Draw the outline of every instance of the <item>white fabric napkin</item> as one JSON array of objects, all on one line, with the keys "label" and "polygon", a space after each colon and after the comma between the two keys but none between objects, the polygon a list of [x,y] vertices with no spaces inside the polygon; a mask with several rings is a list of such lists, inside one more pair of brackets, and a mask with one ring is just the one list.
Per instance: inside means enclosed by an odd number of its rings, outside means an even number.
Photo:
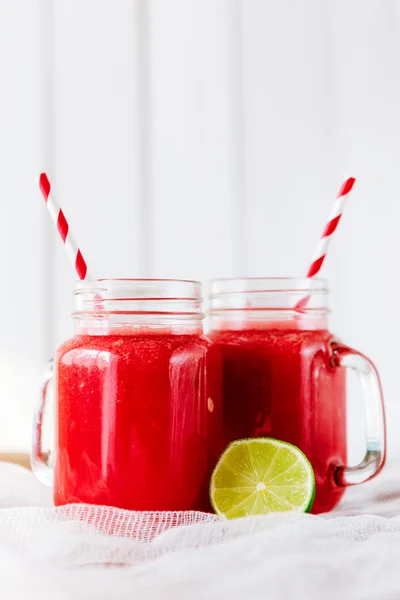
[{"label": "white fabric napkin", "polygon": [[[198,513],[184,513],[180,515],[147,513],[142,514],[102,507],[70,506],[59,509],[51,507],[51,492],[36,481],[33,474],[20,467],[0,462],[0,600],[102,600],[114,598],[120,600],[217,599],[331,600],[400,600],[400,521],[396,518],[400,513],[400,462],[393,461],[379,478],[368,484],[351,489],[339,510],[325,516],[283,514],[229,521]],[[181,522],[180,526],[171,527],[172,520]]]}]

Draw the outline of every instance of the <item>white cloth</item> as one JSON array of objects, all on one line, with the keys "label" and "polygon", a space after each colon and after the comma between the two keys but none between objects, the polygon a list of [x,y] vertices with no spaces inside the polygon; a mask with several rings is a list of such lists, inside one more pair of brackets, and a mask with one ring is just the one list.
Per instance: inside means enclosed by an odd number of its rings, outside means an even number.
[{"label": "white cloth", "polygon": [[[331,600],[400,600],[400,521],[396,518],[400,513],[400,462],[392,462],[380,477],[368,484],[351,489],[339,510],[325,517],[283,514],[237,520],[227,522],[214,516],[192,513],[173,515],[140,514],[102,507],[72,506],[56,509],[51,507],[51,493],[36,481],[31,473],[20,467],[0,462],[0,600],[91,600],[216,599]],[[180,521],[180,526],[170,527],[172,519]]]}]

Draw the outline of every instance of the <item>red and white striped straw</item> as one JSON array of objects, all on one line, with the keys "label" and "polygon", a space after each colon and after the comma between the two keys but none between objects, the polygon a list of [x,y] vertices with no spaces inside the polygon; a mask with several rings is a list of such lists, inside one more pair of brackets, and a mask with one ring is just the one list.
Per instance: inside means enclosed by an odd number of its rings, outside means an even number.
[{"label": "red and white striped straw", "polygon": [[[312,279],[318,275],[326,257],[329,245],[341,219],[349,194],[352,189],[356,178],[350,177],[345,180],[341,186],[330,213],[329,218],[322,235],[318,243],[312,259],[312,261],[307,273],[307,278]],[[297,302],[295,309],[300,311],[306,307],[310,299],[310,294]]]},{"label": "red and white striped straw", "polygon": [[307,273],[307,278],[313,278],[319,273],[326,257],[328,248],[333,235],[337,228],[343,213],[349,194],[352,189],[355,182],[355,178],[349,176],[343,183],[331,210],[328,221],[314,253],[311,264]]},{"label": "red and white striped straw", "polygon": [[47,176],[46,173],[41,173],[38,181],[40,189],[45,200],[48,210],[53,221],[57,228],[65,247],[70,260],[75,268],[80,279],[83,280],[89,277],[87,266],[79,248],[70,230],[69,225],[60,206],[59,206],[54,197],[51,190],[51,185]]}]

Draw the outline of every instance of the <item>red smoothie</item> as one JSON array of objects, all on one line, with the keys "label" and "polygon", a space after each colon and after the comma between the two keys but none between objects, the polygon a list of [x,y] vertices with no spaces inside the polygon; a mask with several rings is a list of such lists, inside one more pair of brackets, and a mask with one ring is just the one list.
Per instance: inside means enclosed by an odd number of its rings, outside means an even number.
[{"label": "red smoothie", "polygon": [[329,511],[337,504],[344,492],[344,488],[336,486],[333,479],[333,465],[346,465],[346,398],[344,370],[330,366],[332,336],[325,328],[307,329],[307,322],[296,321],[242,323],[239,329],[235,329],[227,322],[209,335],[222,352],[223,366],[224,405],[223,409],[225,444],[240,438],[266,436],[289,442],[297,446],[306,454],[314,468],[316,480],[316,496],[313,508],[314,513]]},{"label": "red smoothie", "polygon": [[79,502],[109,505],[134,510],[210,510],[208,491],[210,474],[223,448],[222,431],[220,352],[198,331],[174,333],[170,329],[132,328],[124,330],[113,330],[105,335],[78,335],[61,346],[57,352],[55,388],[56,404],[56,460],[54,476],[54,497],[56,505]]}]

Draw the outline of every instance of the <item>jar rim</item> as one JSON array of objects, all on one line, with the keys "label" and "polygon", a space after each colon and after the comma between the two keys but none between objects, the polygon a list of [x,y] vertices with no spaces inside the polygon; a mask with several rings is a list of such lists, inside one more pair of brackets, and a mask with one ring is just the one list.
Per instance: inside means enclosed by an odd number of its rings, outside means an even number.
[{"label": "jar rim", "polygon": [[123,277],[111,278],[105,277],[107,278],[99,278],[80,280],[76,280],[75,285],[90,283],[103,282],[151,282],[171,282],[190,283],[201,284],[198,280],[187,279],[175,278],[127,278]]},{"label": "jar rim", "polygon": [[326,280],[319,278],[293,277],[275,277],[263,278],[252,278],[220,279],[211,281],[210,294],[210,309],[209,314],[212,316],[232,314],[232,318],[239,313],[248,315],[252,313],[256,319],[276,319],[278,315],[284,315],[288,318],[298,317],[300,313],[304,315],[324,315],[328,313],[328,289]]},{"label": "jar rim", "polygon": [[236,278],[221,278],[212,280],[210,287],[210,297],[212,298],[221,294],[254,293],[275,293],[280,292],[311,293],[309,292],[325,294],[328,292],[328,283],[326,279],[322,278],[308,278],[303,276],[301,277],[258,277]]},{"label": "jar rim", "polygon": [[134,321],[148,322],[153,319],[194,320],[203,320],[202,306],[201,283],[193,280],[165,279],[124,278],[126,279],[108,279],[84,280],[76,283],[74,289],[74,318],[80,319],[87,318],[99,320],[110,319],[126,322],[129,320]]},{"label": "jar rim", "polygon": [[177,300],[181,299],[202,300],[201,293],[201,283],[195,280],[160,278],[100,278],[98,279],[88,279],[77,281],[75,283],[73,291],[74,296],[79,296],[87,294],[99,294],[103,297],[112,298],[116,300],[135,299],[152,299],[167,300],[172,299]]}]

